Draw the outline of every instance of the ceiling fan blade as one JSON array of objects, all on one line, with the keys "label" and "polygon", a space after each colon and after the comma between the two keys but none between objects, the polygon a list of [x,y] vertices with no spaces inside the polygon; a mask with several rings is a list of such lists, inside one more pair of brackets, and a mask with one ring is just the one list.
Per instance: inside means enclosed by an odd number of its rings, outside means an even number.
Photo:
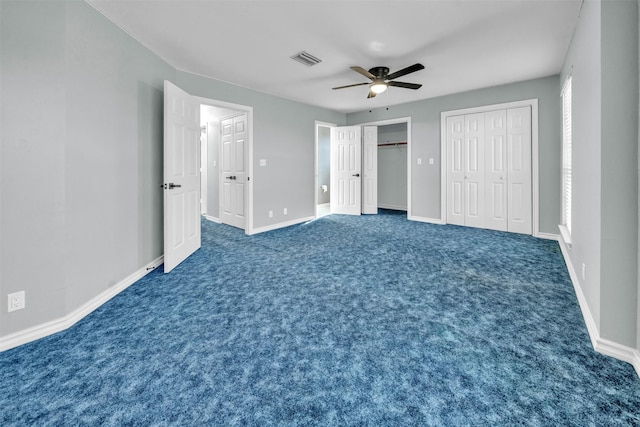
[{"label": "ceiling fan blade", "polygon": [[348,85],[336,87],[332,88],[333,90],[346,88],[360,86],[364,85],[368,85],[371,83],[369,82],[365,83],[361,83]]},{"label": "ceiling fan blade", "polygon": [[389,84],[387,85],[392,86],[404,88],[417,90],[418,89],[423,85],[421,84],[409,83],[393,81],[391,81],[387,83]]},{"label": "ceiling fan blade", "polygon": [[376,76],[371,73],[363,68],[358,66],[352,66],[351,69],[372,80],[376,78]]},{"label": "ceiling fan blade", "polygon": [[374,98],[376,95],[376,93],[372,91],[369,91],[369,93],[367,97],[367,99],[372,98]]},{"label": "ceiling fan blade", "polygon": [[425,68],[422,64],[418,63],[415,64],[388,75],[385,79],[390,80],[412,73],[421,70]]}]

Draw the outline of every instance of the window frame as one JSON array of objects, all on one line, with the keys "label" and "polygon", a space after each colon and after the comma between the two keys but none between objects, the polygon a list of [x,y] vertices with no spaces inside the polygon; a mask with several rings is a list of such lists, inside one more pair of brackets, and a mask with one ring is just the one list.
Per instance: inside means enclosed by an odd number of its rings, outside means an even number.
[{"label": "window frame", "polygon": [[562,184],[561,190],[562,196],[560,233],[567,244],[571,244],[572,222],[572,139],[572,77],[570,74],[565,81],[561,93],[562,134],[562,170],[561,168]]}]

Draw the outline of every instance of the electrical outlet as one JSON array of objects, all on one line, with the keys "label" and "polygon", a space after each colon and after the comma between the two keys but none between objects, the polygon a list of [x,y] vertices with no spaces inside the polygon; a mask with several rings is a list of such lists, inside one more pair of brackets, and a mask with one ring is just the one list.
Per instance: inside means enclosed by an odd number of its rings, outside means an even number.
[{"label": "electrical outlet", "polygon": [[8,295],[8,312],[19,310],[25,308],[25,291],[21,291],[9,294]]},{"label": "electrical outlet", "polygon": [[586,280],[586,264],[584,263],[582,263],[582,272],[581,270],[582,275],[582,279],[583,281]]},{"label": "electrical outlet", "polygon": [[269,218],[273,218],[273,211],[270,210],[268,213]]},{"label": "electrical outlet", "polygon": [[284,208],[283,213],[285,215],[287,215],[288,211],[287,212],[287,208]]}]

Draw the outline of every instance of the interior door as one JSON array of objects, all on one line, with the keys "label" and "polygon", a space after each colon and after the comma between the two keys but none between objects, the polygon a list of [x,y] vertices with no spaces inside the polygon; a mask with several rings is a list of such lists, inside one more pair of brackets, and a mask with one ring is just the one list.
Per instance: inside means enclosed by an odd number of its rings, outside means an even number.
[{"label": "interior door", "polygon": [[362,213],[367,214],[378,214],[377,182],[378,154],[378,147],[377,143],[378,137],[378,130],[377,126],[363,126],[363,158],[362,162],[363,174],[363,200]]},{"label": "interior door", "polygon": [[446,119],[447,133],[446,149],[447,169],[447,223],[458,225],[465,225],[465,210],[464,181],[465,174],[464,165],[465,158],[464,153],[464,116],[451,116]]},{"label": "interior door", "polygon": [[165,80],[164,85],[164,249],[164,272],[169,272],[201,246],[200,207],[200,106],[196,99],[178,87]]},{"label": "interior door", "polygon": [[331,166],[332,195],[330,204],[331,213],[357,215],[361,215],[361,168],[362,162],[361,153],[362,149],[361,136],[361,126],[332,127]]},{"label": "interior door", "polygon": [[485,221],[485,228],[504,231],[507,230],[507,153],[506,138],[507,134],[506,125],[506,110],[497,110],[485,113],[485,210],[486,214]]},{"label": "interior door", "polygon": [[245,202],[246,180],[245,152],[247,145],[247,113],[221,120],[221,147],[222,153],[221,160],[221,191],[220,218],[222,223],[243,229],[245,229]]},{"label": "interior door", "polygon": [[531,148],[531,108],[527,106],[507,110],[507,149],[508,155],[507,159],[508,179],[508,231],[527,234],[532,234],[532,202],[531,197],[532,193]]}]

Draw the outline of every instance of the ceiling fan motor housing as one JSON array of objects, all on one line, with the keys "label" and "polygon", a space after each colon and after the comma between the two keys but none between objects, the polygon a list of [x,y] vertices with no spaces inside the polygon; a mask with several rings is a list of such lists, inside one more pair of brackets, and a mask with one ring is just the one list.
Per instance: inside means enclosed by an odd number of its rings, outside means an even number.
[{"label": "ceiling fan motor housing", "polygon": [[374,75],[377,79],[381,79],[384,80],[386,76],[387,76],[389,72],[389,68],[380,66],[378,67],[374,67],[369,70],[370,73]]}]

